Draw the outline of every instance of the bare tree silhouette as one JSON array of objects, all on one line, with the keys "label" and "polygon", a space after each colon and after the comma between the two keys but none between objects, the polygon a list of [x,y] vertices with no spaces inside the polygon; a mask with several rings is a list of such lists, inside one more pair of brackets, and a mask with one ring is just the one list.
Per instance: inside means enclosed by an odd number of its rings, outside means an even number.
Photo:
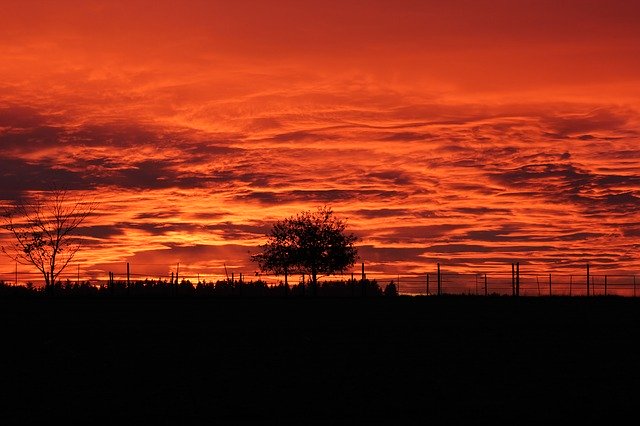
[{"label": "bare tree silhouette", "polygon": [[43,275],[45,282],[45,289],[49,290],[56,282],[59,275],[70,263],[80,248],[80,241],[72,234],[95,208],[95,203],[69,199],[68,190],[55,189],[33,197],[15,201],[11,207],[6,209],[3,215],[3,227],[13,234],[13,244],[6,246],[2,246],[2,252],[20,264],[35,266]]},{"label": "bare tree silhouette", "polygon": [[333,215],[333,211],[326,207],[320,207],[316,212],[306,211],[275,223],[268,237],[267,243],[261,246],[261,253],[252,256],[252,260],[256,261],[263,272],[272,272],[277,274],[302,273],[309,274],[314,291],[317,289],[317,277],[319,273],[326,274],[332,274],[344,271],[355,263],[357,256],[357,250],[354,244],[358,238],[353,234],[345,234],[346,223]]}]

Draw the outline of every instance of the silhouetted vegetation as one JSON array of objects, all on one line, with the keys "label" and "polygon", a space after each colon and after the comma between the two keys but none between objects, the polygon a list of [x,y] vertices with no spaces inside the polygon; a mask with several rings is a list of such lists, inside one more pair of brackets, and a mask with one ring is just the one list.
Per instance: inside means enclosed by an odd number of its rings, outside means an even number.
[{"label": "silhouetted vegetation", "polygon": [[[147,279],[138,281],[112,280],[95,284],[89,281],[59,281],[45,289],[36,287],[31,284],[16,286],[0,281],[0,296],[36,296],[46,294],[52,294],[58,296],[153,297],[306,297],[311,295],[311,283],[299,283],[292,286],[287,286],[283,283],[276,285],[270,285],[261,280],[251,281],[235,281],[231,280],[203,281],[193,283],[189,280],[183,280],[179,282],[168,280],[154,280]],[[318,282],[314,296],[325,297],[365,297],[398,296],[397,288],[393,282],[382,286],[375,280],[351,280]]]},{"label": "silhouetted vegetation", "polygon": [[307,274],[311,280],[311,287],[314,294],[319,291],[317,283],[317,277],[319,273],[330,275],[342,272],[353,266],[357,258],[357,250],[354,245],[357,238],[354,234],[346,234],[346,222],[335,217],[331,209],[326,207],[321,207],[316,212],[306,211],[275,223],[268,237],[268,242],[261,246],[261,253],[252,256],[252,260],[257,262],[261,271],[285,276],[285,286],[288,285],[288,276],[293,273]]},{"label": "silhouetted vegetation", "polygon": [[73,234],[93,210],[94,204],[81,201],[71,201],[66,190],[53,190],[44,195],[40,195],[27,199],[15,201],[13,206],[3,212],[4,228],[13,235],[13,244],[2,247],[2,252],[6,254],[17,263],[34,266],[43,276],[46,290],[53,286],[62,272],[70,263],[80,248],[80,244]]}]

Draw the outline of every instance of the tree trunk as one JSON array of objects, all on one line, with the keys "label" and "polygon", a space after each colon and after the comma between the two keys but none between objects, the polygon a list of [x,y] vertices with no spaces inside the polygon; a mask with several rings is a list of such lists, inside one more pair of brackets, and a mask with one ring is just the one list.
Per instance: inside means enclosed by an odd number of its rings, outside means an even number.
[{"label": "tree trunk", "polygon": [[316,296],[317,296],[318,292],[317,279],[317,269],[314,267],[311,272],[312,273],[312,277],[313,295]]}]

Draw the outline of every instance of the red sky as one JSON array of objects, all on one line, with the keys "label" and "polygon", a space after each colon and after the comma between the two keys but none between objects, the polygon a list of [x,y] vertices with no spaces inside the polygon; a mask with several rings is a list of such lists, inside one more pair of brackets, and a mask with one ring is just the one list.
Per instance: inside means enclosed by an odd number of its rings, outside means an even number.
[{"label": "red sky", "polygon": [[[96,275],[130,260],[138,272],[166,273],[178,262],[192,272],[221,273],[223,266],[249,275],[256,269],[248,260],[273,221],[306,209],[329,204],[361,238],[361,255],[371,272],[422,273],[439,261],[453,272],[500,271],[517,259],[528,269],[544,272],[569,271],[589,261],[598,270],[640,270],[640,198],[640,4],[627,1],[181,1],[4,1],[0,24],[0,200],[7,202],[59,181],[81,196],[101,201],[99,211],[81,232],[87,238],[79,259],[84,272]],[[0,273],[14,268],[5,258]]]}]

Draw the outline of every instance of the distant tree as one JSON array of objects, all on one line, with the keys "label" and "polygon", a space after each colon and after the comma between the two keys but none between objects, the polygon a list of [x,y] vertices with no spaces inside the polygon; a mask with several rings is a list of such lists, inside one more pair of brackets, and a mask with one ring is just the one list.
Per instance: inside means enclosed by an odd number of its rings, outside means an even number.
[{"label": "distant tree", "polygon": [[267,243],[261,246],[261,252],[252,256],[252,260],[257,262],[261,271],[287,275],[294,273],[304,273],[310,276],[314,291],[317,287],[317,280],[318,274],[325,274],[329,275],[342,272],[353,266],[357,258],[357,250],[354,244],[358,239],[355,235],[346,233],[346,222],[335,217],[332,210],[326,207],[321,207],[315,212],[305,211],[275,223],[268,237]]},{"label": "distant tree", "polygon": [[60,274],[70,263],[80,248],[80,243],[73,235],[76,230],[94,209],[94,204],[89,202],[75,201],[70,200],[67,191],[56,189],[30,198],[16,201],[11,207],[6,209],[3,215],[3,227],[13,235],[13,244],[1,247],[4,253],[20,264],[35,266],[44,278],[46,290],[50,289],[55,283]]},{"label": "distant tree", "polygon": [[383,292],[384,296],[388,296],[389,297],[394,296],[398,296],[398,292],[396,284],[392,281],[390,283],[386,285]]}]

